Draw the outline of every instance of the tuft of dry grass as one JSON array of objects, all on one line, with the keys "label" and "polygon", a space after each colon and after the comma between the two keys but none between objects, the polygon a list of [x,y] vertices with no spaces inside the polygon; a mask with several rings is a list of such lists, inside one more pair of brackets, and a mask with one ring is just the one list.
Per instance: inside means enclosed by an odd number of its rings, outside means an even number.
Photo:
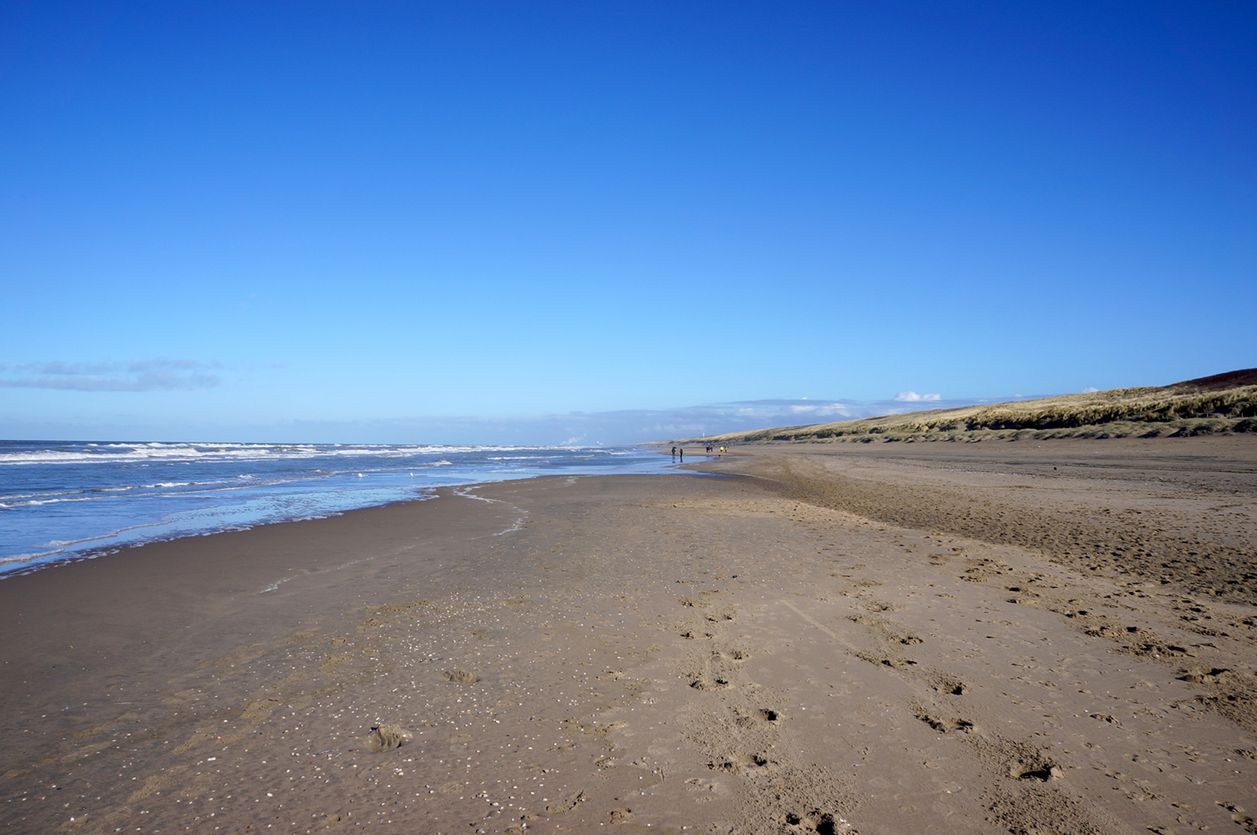
[{"label": "tuft of dry grass", "polygon": [[722,443],[785,442],[797,441],[902,442],[936,441],[969,442],[992,439],[1012,440],[1025,439],[1183,436],[1257,431],[1257,384],[1252,383],[1257,371],[1250,369],[1162,387],[1127,388],[1006,403],[911,413],[812,425],[723,434],[694,439],[701,442]]}]

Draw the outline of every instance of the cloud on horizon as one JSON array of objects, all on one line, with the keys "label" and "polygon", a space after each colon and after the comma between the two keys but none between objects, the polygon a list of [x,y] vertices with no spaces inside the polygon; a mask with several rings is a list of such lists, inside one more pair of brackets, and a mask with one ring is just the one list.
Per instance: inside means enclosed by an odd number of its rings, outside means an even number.
[{"label": "cloud on horizon", "polygon": [[249,434],[261,440],[286,441],[294,440],[396,443],[411,442],[444,443],[508,443],[550,445],[617,445],[702,436],[775,427],[798,426],[919,410],[971,405],[975,400],[931,401],[909,404],[893,401],[845,401],[776,399],[708,404],[674,408],[586,412],[505,418],[459,416],[402,418],[353,423],[302,421]]},{"label": "cloud on horizon", "polygon": [[456,415],[352,420],[297,419],[264,423],[225,423],[195,419],[149,422],[142,417],[119,415],[106,420],[88,422],[79,417],[54,423],[21,421],[0,412],[0,437],[65,438],[100,440],[131,440],[377,443],[490,444],[617,446],[770,428],[797,426],[930,409],[952,408],[1021,398],[1003,397],[916,401],[755,400],[667,408],[502,417]]},{"label": "cloud on horizon", "polygon": [[218,386],[222,382],[217,375],[207,372],[216,365],[196,361],[155,359],[129,362],[84,362],[0,363],[0,388],[23,388],[80,391],[117,392],[138,392],[206,389]]},{"label": "cloud on horizon", "polygon": [[934,403],[942,401],[940,393],[926,393],[922,394],[909,390],[898,393],[895,397],[895,400],[901,402],[929,402]]}]

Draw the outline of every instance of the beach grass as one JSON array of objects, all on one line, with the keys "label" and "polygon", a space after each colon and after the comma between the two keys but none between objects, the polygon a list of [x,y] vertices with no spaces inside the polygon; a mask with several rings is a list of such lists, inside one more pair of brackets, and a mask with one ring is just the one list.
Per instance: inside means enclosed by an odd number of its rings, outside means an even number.
[{"label": "beach grass", "polygon": [[961,442],[1064,438],[1174,437],[1257,432],[1257,369],[1250,369],[1159,387],[1124,388],[1028,400],[917,412],[819,424],[730,433],[695,439],[703,442],[730,443],[839,441],[856,443],[940,441]]}]

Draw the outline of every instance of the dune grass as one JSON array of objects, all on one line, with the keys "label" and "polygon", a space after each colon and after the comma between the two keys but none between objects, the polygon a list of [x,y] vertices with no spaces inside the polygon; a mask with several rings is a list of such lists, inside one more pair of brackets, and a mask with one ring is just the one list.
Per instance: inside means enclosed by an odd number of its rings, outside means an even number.
[{"label": "dune grass", "polygon": [[1253,375],[1250,370],[1162,387],[1127,388],[1030,400],[878,417],[819,424],[723,434],[696,439],[703,442],[730,443],[811,441],[886,442],[1013,440],[1022,439],[1148,437],[1257,432],[1257,384],[1250,384]]}]

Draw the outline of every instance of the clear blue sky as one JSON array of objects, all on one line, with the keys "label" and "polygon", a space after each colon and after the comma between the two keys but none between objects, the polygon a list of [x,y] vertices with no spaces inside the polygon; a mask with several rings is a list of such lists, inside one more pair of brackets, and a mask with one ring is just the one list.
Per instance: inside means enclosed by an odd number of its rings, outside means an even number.
[{"label": "clear blue sky", "polygon": [[1257,363],[1257,3],[1226,3],[239,3],[14,3],[0,5],[0,436],[272,437],[313,431],[328,440],[494,440],[487,424],[467,424],[467,438],[410,438],[424,420],[462,416],[498,420],[582,411],[653,410],[766,398],[889,400],[905,389],[959,399],[1163,383]]}]

